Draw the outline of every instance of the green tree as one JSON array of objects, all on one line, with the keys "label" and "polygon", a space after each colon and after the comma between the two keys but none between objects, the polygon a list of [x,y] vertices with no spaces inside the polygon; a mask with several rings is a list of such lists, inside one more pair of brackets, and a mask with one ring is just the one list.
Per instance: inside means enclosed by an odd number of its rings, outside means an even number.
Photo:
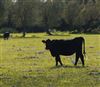
[{"label": "green tree", "polygon": [[4,9],[5,11],[4,6],[4,0],[0,0],[0,27],[4,19]]}]

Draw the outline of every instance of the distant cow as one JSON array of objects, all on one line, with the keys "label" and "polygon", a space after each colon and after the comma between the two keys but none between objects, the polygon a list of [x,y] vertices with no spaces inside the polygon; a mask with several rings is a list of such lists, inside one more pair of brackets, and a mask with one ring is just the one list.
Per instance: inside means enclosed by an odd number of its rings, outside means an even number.
[{"label": "distant cow", "polygon": [[4,40],[8,40],[10,36],[10,33],[9,32],[5,32],[3,35]]},{"label": "distant cow", "polygon": [[43,43],[45,43],[46,47],[45,49],[47,50],[51,50],[50,51],[51,54],[54,58],[55,56],[56,66],[58,65],[58,61],[61,65],[63,65],[60,58],[60,55],[66,55],[64,56],[73,55],[71,54],[76,53],[75,65],[77,65],[78,59],[80,58],[82,62],[83,67],[84,66],[84,62],[85,48],[85,41],[83,37],[76,37],[76,38],[68,40],[49,40],[51,39],[46,40],[42,40]]}]

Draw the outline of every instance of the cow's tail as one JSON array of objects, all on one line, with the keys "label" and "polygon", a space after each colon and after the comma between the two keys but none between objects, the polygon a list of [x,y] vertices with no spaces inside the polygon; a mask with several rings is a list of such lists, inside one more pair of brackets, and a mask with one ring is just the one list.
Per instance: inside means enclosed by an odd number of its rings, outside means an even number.
[{"label": "cow's tail", "polygon": [[83,54],[85,58],[86,56],[85,45],[85,41],[83,37],[82,39],[82,43],[83,47],[82,45],[83,50]]}]

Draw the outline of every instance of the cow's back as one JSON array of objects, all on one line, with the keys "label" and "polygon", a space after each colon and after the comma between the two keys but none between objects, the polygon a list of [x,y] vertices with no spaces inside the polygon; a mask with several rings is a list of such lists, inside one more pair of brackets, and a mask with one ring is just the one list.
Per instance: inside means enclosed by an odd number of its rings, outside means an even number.
[{"label": "cow's back", "polygon": [[53,52],[51,53],[55,54],[68,55],[70,55],[74,53],[76,49],[76,46],[74,42],[72,41],[74,40],[53,40],[52,43],[52,50]]}]

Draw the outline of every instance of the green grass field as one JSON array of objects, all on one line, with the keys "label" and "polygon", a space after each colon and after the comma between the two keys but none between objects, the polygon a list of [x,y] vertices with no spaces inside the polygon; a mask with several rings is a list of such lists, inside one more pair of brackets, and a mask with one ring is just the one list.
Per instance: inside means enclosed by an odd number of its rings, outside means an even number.
[{"label": "green grass field", "polygon": [[[0,87],[100,87],[100,35],[94,35],[76,34],[78,35],[72,34],[65,34],[65,33],[61,35],[49,36],[44,33],[34,33],[32,34],[27,34],[26,38],[19,38],[20,35],[19,34],[15,34],[11,35],[14,36],[8,40],[3,40],[1,37],[0,42]],[[82,36],[85,38],[86,42],[86,51],[87,55],[85,59],[85,67],[82,67],[82,66],[79,62],[76,68],[70,60],[71,59],[75,58],[75,55],[69,56],[61,56],[62,61],[64,65],[63,67],[58,66],[57,68],[55,65],[55,60],[48,51],[44,49],[45,47],[45,46],[41,41],[44,39],[68,39],[76,37],[79,37],[77,36]]]}]

